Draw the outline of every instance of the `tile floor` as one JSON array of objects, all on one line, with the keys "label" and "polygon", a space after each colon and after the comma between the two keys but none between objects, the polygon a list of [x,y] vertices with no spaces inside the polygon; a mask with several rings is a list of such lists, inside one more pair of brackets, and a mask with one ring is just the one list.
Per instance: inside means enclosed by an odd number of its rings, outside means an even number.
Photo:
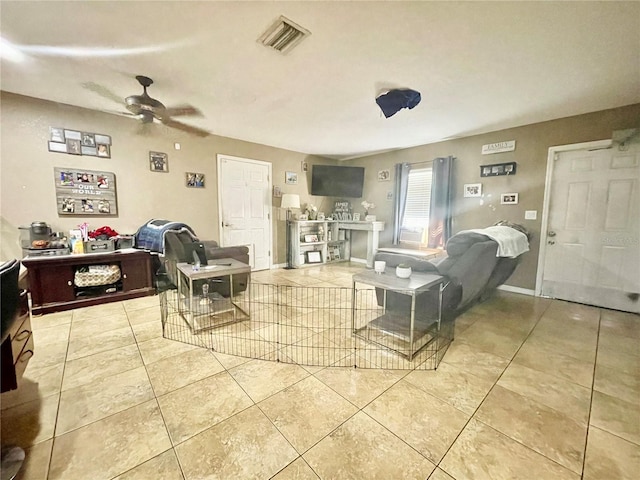
[{"label": "tile floor", "polygon": [[[1,395],[2,445],[17,444],[27,449],[27,463],[20,479],[316,479],[552,479],[619,480],[635,478],[640,468],[640,317],[634,315],[499,291],[493,299],[474,307],[457,319],[455,340],[437,371],[386,370],[308,367],[228,356],[162,338],[157,296],[32,318],[36,347],[20,389]],[[350,285],[350,275],[362,266],[341,266],[256,273],[253,280],[309,285]]]}]

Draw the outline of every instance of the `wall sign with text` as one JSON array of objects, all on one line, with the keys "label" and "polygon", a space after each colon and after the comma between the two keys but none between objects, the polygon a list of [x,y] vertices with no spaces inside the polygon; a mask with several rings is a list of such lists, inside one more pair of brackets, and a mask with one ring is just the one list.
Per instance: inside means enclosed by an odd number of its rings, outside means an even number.
[{"label": "wall sign with text", "polygon": [[59,215],[93,216],[98,215],[117,215],[117,210],[115,174],[111,172],[87,170],[83,169],[54,167],[55,188],[56,192],[57,210]]},{"label": "wall sign with text", "polygon": [[484,155],[489,154],[499,153],[511,151],[515,151],[515,140],[507,141],[499,142],[483,145],[481,153]]},{"label": "wall sign with text", "polygon": [[334,207],[333,216],[335,220],[352,220],[352,213],[351,202],[343,200],[335,201]]}]

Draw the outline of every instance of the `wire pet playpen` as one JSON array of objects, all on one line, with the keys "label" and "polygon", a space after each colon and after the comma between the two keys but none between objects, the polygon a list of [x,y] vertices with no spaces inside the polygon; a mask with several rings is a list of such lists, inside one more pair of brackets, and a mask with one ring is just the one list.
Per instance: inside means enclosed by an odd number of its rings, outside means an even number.
[{"label": "wire pet playpen", "polygon": [[[363,368],[404,369],[435,369],[453,340],[454,320],[438,320],[437,315],[422,311],[417,315],[414,335],[418,343],[412,347],[407,316],[392,315],[379,304],[374,288],[307,287],[256,283],[250,283],[246,290],[230,299],[206,292],[194,296],[190,306],[188,297],[173,289],[160,293],[163,333],[166,338],[210,349],[216,352],[244,357],[319,367],[336,366]],[[381,319],[392,320],[385,323]]]}]

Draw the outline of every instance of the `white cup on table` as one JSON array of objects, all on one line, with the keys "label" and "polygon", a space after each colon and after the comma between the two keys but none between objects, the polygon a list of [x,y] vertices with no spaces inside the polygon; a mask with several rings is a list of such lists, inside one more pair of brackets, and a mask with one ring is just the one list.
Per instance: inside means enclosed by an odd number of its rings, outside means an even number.
[{"label": "white cup on table", "polygon": [[384,261],[375,261],[374,264],[374,270],[377,274],[381,274],[385,272],[386,264],[386,262]]}]

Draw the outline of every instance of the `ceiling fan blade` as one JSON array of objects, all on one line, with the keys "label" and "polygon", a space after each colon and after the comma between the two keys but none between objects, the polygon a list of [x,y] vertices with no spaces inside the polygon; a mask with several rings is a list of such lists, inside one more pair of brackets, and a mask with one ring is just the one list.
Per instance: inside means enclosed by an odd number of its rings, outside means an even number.
[{"label": "ceiling fan blade", "polygon": [[107,88],[101,85],[97,84],[93,82],[85,82],[80,85],[84,88],[104,98],[120,104],[124,103],[123,99],[111,91]]},{"label": "ceiling fan blade", "polygon": [[195,116],[202,117],[203,115],[201,111],[194,107],[186,104],[184,105],[175,106],[171,107],[167,107],[163,115],[170,117],[181,116]]},{"label": "ceiling fan blade", "polygon": [[120,116],[123,116],[128,117],[133,119],[137,119],[138,115],[133,114],[129,112],[113,110],[103,110],[103,112]]},{"label": "ceiling fan blade", "polygon": [[172,120],[169,118],[163,118],[160,122],[169,127],[178,129],[198,136],[205,137],[211,135],[208,131],[179,122]]}]

